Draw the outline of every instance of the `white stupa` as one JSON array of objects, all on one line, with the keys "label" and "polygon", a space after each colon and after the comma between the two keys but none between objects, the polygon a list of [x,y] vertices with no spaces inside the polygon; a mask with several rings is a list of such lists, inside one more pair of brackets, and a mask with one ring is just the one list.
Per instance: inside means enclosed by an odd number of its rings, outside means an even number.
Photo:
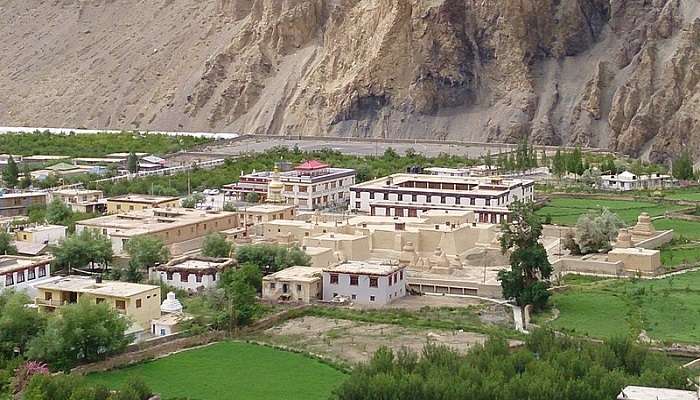
[{"label": "white stupa", "polygon": [[166,299],[162,303],[160,309],[163,314],[181,314],[183,311],[183,307],[180,301],[176,298],[176,294],[173,292],[169,292]]}]

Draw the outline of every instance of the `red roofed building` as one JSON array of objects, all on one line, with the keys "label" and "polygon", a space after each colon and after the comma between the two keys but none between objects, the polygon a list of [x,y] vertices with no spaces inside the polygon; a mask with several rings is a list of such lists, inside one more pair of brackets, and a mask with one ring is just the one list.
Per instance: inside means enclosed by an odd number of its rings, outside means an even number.
[{"label": "red roofed building", "polygon": [[[284,185],[284,196],[288,204],[296,205],[300,210],[312,210],[347,204],[350,194],[350,187],[355,184],[355,169],[335,168],[317,160],[308,160],[297,166],[293,170],[280,173],[280,180]],[[224,186],[224,191],[240,200],[245,200],[249,193],[257,193],[261,201],[266,199],[268,186],[273,172],[265,171],[242,175],[239,182]]]}]

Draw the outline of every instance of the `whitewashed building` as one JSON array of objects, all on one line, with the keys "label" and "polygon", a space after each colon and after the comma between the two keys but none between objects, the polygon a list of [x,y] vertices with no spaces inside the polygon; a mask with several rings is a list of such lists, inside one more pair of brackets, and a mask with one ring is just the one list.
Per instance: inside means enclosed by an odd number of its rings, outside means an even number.
[{"label": "whitewashed building", "polygon": [[650,189],[658,189],[672,186],[674,182],[673,176],[655,173],[648,175],[637,175],[625,170],[624,172],[614,175],[605,175],[601,176],[600,184],[600,188],[604,190],[622,191],[626,191]]},{"label": "whitewashed building", "polygon": [[472,177],[414,174],[395,174],[390,176],[369,181],[352,187],[350,197],[350,211],[377,216],[419,217],[424,213],[431,210],[460,210],[473,211],[478,221],[484,223],[498,223],[509,214],[508,206],[517,201],[534,201],[534,181],[523,179],[504,179],[496,177]]},{"label": "whitewashed building", "polygon": [[215,288],[220,280],[222,272],[236,265],[236,261],[229,258],[213,258],[201,256],[187,256],[171,260],[169,263],[154,268],[155,278],[171,286],[191,292]]},{"label": "whitewashed building", "polygon": [[26,292],[30,297],[34,297],[37,291],[34,286],[37,284],[47,281],[51,276],[50,262],[53,260],[52,256],[29,257],[19,256],[0,255],[0,292],[7,290],[12,290]]},{"label": "whitewashed building", "polygon": [[356,304],[375,306],[382,306],[406,295],[406,286],[407,272],[405,267],[397,265],[391,265],[372,262],[363,262],[354,261],[342,263],[336,266],[323,269],[323,301],[331,301],[335,299],[344,298]]}]

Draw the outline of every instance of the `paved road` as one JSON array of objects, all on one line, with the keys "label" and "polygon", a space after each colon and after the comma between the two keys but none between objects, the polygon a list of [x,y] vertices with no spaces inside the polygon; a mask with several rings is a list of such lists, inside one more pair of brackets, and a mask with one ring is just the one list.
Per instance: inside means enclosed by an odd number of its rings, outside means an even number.
[{"label": "paved road", "polygon": [[[36,131],[47,132],[58,135],[67,135],[71,133],[82,134],[108,134],[119,133],[122,131],[116,130],[104,130],[88,129],[66,128],[13,127],[0,127],[0,134],[15,133],[32,133]],[[156,133],[171,136],[184,136],[201,137],[215,139],[233,139],[239,137],[239,134],[231,133],[203,132],[181,132],[159,131],[149,131],[149,133]],[[144,130],[142,133],[146,133]]]}]

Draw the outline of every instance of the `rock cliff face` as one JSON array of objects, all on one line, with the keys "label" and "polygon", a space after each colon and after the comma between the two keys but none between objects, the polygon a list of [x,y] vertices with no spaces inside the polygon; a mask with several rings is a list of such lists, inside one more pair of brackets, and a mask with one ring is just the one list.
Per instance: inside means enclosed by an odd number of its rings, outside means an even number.
[{"label": "rock cliff face", "polygon": [[606,147],[659,161],[674,157],[682,147],[700,151],[700,3],[696,0],[172,0],[7,0],[0,8],[1,53],[9,60],[0,66],[0,122],[5,125],[31,125],[236,131],[263,134],[298,134],[514,141],[527,136],[532,142]]}]

